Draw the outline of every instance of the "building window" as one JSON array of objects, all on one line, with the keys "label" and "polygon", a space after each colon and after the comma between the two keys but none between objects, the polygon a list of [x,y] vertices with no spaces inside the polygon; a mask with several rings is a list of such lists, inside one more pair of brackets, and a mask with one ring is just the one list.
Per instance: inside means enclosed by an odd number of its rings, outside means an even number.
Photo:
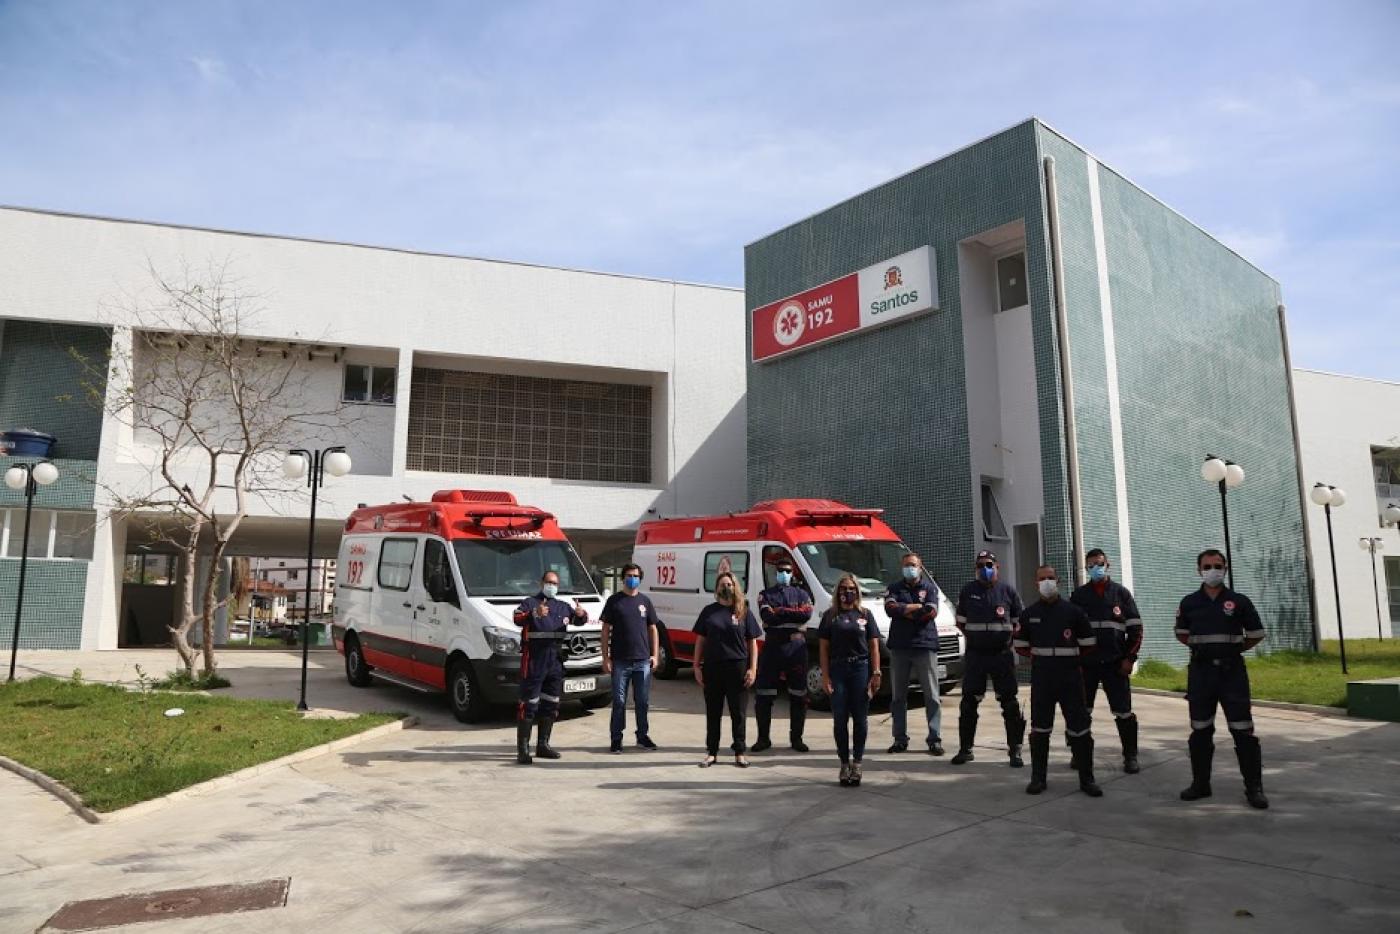
[{"label": "building window", "polygon": [[492,374],[415,367],[413,371],[407,454],[407,469],[452,473],[539,477],[581,481],[650,484],[652,473],[652,392],[649,386]]},{"label": "building window", "polygon": [[344,402],[370,404],[393,404],[395,400],[396,380],[396,367],[388,366],[373,366],[362,364],[346,364],[344,368],[344,381],[342,398]]},{"label": "building window", "polygon": [[1024,251],[999,259],[996,264],[998,295],[998,311],[1004,311],[1028,305],[1028,292],[1026,280],[1026,264]]},{"label": "building window", "polygon": [[[92,556],[96,519],[95,512],[42,510],[32,510],[29,529],[28,557],[38,559],[90,560]],[[0,510],[0,557],[20,559],[24,544],[25,513],[23,509]]]},{"label": "building window", "polygon": [[289,570],[287,576],[288,580],[294,581],[298,579],[299,572],[294,569],[293,570]]},{"label": "building window", "polygon": [[1381,503],[1382,511],[1388,502],[1400,502],[1400,448],[1371,447],[1371,451],[1377,496]]},{"label": "building window", "polygon": [[981,485],[981,494],[983,535],[986,540],[1009,540],[1009,535],[992,483],[984,481]]}]

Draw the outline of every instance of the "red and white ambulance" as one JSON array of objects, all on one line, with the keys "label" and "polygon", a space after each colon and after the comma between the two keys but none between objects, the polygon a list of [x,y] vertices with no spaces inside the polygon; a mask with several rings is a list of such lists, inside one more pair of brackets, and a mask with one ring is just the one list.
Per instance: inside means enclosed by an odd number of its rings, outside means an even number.
[{"label": "red and white ambulance", "polygon": [[[811,658],[808,689],[814,703],[825,702],[817,660],[816,628],[822,614],[831,604],[833,588],[844,573],[853,573],[861,584],[863,605],[871,610],[883,635],[888,635],[889,623],[882,598],[889,583],[899,578],[902,558],[910,550],[881,518],[883,509],[856,509],[834,500],[781,499],[758,503],[745,512],[717,516],[655,520],[639,525],[632,556],[645,572],[643,585],[664,624],[658,677],[674,677],[677,665],[693,662],[694,636],[690,629],[703,607],[712,601],[716,575],[726,569],[735,574],[755,611],[759,592],[775,583],[776,566],[784,558],[794,562],[796,583],[812,593],[814,612],[807,634]],[[950,688],[961,675],[963,643],[955,624],[954,607],[941,592],[937,620],[939,636],[939,678]]]},{"label": "red and white ambulance", "polygon": [[520,631],[512,622],[512,611],[525,598],[538,592],[543,573],[552,570],[560,576],[559,599],[578,602],[589,613],[590,623],[571,632],[564,646],[564,698],[599,707],[610,700],[610,677],[602,672],[600,611],[602,602],[591,578],[552,514],[519,504],[511,493],[494,491],[448,490],[435,493],[430,502],[405,502],[358,508],[347,520],[339,552],[333,632],[351,684],[365,687],[377,679],[420,690],[446,692],[456,718],[472,723],[485,717],[493,704],[516,704],[520,672]]}]

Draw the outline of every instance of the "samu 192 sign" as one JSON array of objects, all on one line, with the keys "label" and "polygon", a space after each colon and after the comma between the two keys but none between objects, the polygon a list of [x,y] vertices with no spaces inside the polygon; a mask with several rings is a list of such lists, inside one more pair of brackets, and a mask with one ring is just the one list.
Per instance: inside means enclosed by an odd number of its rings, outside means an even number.
[{"label": "samu 192 sign", "polygon": [[935,255],[932,246],[924,246],[752,311],[752,361],[761,362],[823,342],[938,308]]}]

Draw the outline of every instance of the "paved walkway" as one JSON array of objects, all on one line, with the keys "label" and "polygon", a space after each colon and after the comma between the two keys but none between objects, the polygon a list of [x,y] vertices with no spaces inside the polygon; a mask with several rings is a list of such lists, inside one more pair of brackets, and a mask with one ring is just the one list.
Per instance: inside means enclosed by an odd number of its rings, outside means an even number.
[{"label": "paved walkway", "polygon": [[[1127,777],[1116,768],[1117,737],[1100,735],[1099,776],[1107,796],[1095,801],[1078,794],[1056,735],[1049,793],[1035,799],[1022,793],[1028,771],[1007,769],[997,747],[995,706],[985,703],[977,761],[961,768],[923,755],[886,756],[888,716],[875,717],[864,787],[838,788],[829,719],[816,714],[809,726],[812,754],[776,749],[754,758],[754,768],[697,770],[704,728],[698,691],[691,680],[655,683],[652,732],[663,751],[607,755],[607,714],[575,712],[555,729],[565,759],[527,769],[512,765],[513,729],[505,722],[461,728],[438,701],[395,687],[349,688],[334,654],[312,653],[311,705],[414,711],[421,725],[130,821],[91,827],[17,777],[0,771],[6,845],[0,849],[0,930],[32,931],[69,899],[287,876],[293,880],[286,909],[130,928],[150,932],[591,930],[731,932],[1096,931],[1400,931],[1400,726],[1281,710],[1256,710],[1273,809],[1258,813],[1245,806],[1228,741],[1216,755],[1216,798],[1192,807],[1175,798],[1187,780],[1184,703],[1174,698],[1140,697],[1145,772]],[[224,653],[235,694],[295,698],[298,658],[291,652]],[[31,669],[119,678],[136,663],[161,675],[170,667],[168,653],[34,653],[23,660]],[[956,697],[944,700],[948,732],[954,732]]]}]

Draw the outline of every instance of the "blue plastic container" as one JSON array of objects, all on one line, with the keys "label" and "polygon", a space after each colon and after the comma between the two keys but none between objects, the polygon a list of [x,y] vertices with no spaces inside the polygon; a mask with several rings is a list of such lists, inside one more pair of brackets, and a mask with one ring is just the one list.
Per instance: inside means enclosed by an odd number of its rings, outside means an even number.
[{"label": "blue plastic container", "polygon": [[49,434],[28,429],[17,429],[0,434],[0,448],[8,449],[3,452],[13,456],[26,456],[49,457],[57,439]]}]

